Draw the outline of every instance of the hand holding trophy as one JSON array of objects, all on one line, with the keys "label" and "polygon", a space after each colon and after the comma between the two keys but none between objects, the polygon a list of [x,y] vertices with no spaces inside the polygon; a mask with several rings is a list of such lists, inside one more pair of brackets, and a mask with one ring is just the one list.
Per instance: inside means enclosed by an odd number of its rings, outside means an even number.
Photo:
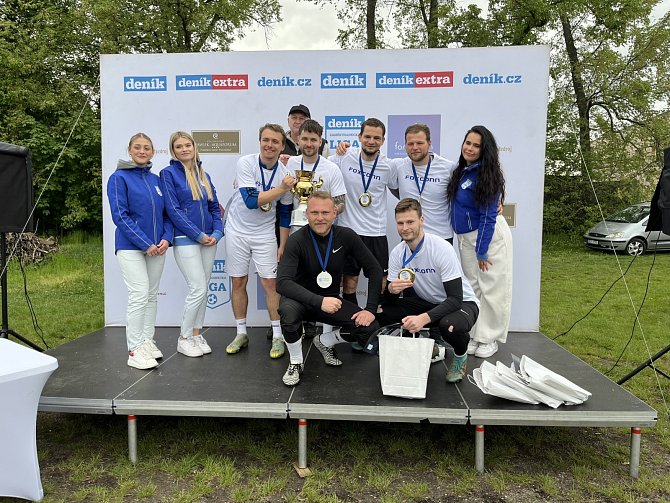
[{"label": "hand holding trophy", "polygon": [[310,194],[320,188],[323,184],[323,178],[319,176],[318,181],[313,181],[313,172],[308,170],[295,170],[297,182],[291,191],[299,200],[298,208],[293,209],[290,226],[305,226],[308,222],[306,216],[307,200]]}]

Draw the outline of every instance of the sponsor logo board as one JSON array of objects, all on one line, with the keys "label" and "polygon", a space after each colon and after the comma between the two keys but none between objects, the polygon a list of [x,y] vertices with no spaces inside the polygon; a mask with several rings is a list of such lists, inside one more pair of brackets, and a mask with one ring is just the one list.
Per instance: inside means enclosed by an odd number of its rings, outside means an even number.
[{"label": "sponsor logo board", "polygon": [[193,90],[244,90],[248,89],[248,74],[199,74],[197,75],[177,75],[175,79],[176,87],[176,91]]},{"label": "sponsor logo board", "polygon": [[431,72],[406,72],[376,73],[375,83],[377,88],[425,88],[448,87],[453,87],[453,71],[433,71]]},{"label": "sponsor logo board", "polygon": [[406,157],[405,144],[405,131],[407,127],[413,124],[425,124],[429,127],[431,134],[431,151],[439,155],[440,149],[441,123],[441,115],[437,114],[429,114],[427,115],[389,115],[387,123],[387,157],[392,158],[402,158]]},{"label": "sponsor logo board", "polygon": [[303,77],[285,76],[277,77],[261,76],[256,82],[258,87],[312,87],[312,78]]},{"label": "sponsor logo board", "polygon": [[327,141],[332,154],[340,142],[345,141],[349,142],[354,147],[359,147],[359,142],[358,137],[362,123],[366,120],[365,116],[325,116],[325,138]]},{"label": "sponsor logo board", "polygon": [[225,260],[221,259],[218,259],[213,262],[212,273],[208,286],[207,303],[207,308],[211,309],[215,309],[224,305],[230,302],[231,281],[225,269]]},{"label": "sponsor logo board", "polygon": [[156,92],[167,91],[167,76],[124,76],[124,82],[123,84],[124,92]]},{"label": "sponsor logo board", "polygon": [[486,75],[473,75],[471,72],[465,75],[462,80],[463,84],[468,85],[507,85],[522,84],[523,80],[522,75],[502,74],[496,72]]},{"label": "sponsor logo board", "polygon": [[198,148],[200,154],[240,154],[240,131],[205,130],[207,131],[192,131],[192,135]]},{"label": "sponsor logo board", "polygon": [[367,88],[367,77],[366,73],[363,72],[359,73],[320,73],[320,87],[323,89],[342,89],[363,88]]}]

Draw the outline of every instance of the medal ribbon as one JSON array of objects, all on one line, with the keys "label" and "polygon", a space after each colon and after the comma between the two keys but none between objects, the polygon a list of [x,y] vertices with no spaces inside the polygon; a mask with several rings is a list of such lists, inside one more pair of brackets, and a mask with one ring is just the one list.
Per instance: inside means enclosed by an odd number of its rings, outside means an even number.
[{"label": "medal ribbon", "polygon": [[423,190],[424,190],[428,176],[430,167],[431,165],[432,157],[429,156],[429,160],[426,169],[423,182],[420,188],[419,185],[418,177],[417,173],[416,168],[412,162],[412,167],[415,181],[419,194],[419,199],[421,198]]},{"label": "medal ribbon", "polygon": [[323,272],[325,273],[328,262],[334,234],[333,230],[330,231],[330,235],[326,249],[325,260],[322,258],[317,242],[311,229],[309,229],[310,236],[312,240],[316,253],[318,259],[321,266]]},{"label": "medal ribbon", "polygon": [[270,190],[272,182],[276,173],[279,161],[276,162],[272,168],[272,174],[269,180],[267,186],[265,182],[264,171],[267,167],[267,166],[261,162],[260,155],[258,160],[261,174],[263,190],[266,191]]},{"label": "medal ribbon", "polygon": [[[320,159],[321,156],[319,155],[311,171],[313,174],[316,169],[319,163]],[[304,160],[305,159],[301,158],[301,170],[304,170]]]},{"label": "medal ribbon", "polygon": [[359,154],[359,164],[363,187],[363,193],[367,193],[376,168],[379,157],[379,155],[376,156],[368,178],[366,183],[365,175],[362,160],[362,156],[363,155]]},{"label": "medal ribbon", "polygon": [[410,256],[407,260],[406,255],[406,249],[403,251],[402,266],[404,269],[418,253],[421,249],[424,243],[425,238],[425,234],[424,236],[419,243],[415,250]]}]

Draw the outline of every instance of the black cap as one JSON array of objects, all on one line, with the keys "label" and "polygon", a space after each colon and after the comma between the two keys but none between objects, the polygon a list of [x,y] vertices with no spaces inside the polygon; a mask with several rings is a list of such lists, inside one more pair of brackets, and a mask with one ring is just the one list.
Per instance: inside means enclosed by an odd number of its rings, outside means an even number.
[{"label": "black cap", "polygon": [[308,107],[302,104],[292,106],[289,112],[289,116],[295,113],[300,113],[304,114],[307,118],[311,118],[311,115]]}]

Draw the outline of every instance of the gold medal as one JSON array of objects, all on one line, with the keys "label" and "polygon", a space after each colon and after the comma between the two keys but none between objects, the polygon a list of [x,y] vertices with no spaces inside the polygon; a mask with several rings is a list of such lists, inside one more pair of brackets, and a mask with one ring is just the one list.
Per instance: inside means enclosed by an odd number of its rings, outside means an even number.
[{"label": "gold medal", "polygon": [[260,206],[260,209],[265,212],[269,212],[272,208],[272,202],[268,202]]},{"label": "gold medal", "polygon": [[403,280],[405,280],[414,281],[415,277],[415,272],[410,268],[405,267],[405,268],[400,269],[399,273],[398,274],[398,279]]},{"label": "gold medal", "polygon": [[360,195],[358,200],[360,205],[363,207],[367,207],[371,205],[372,201],[372,195],[367,192],[365,192]]}]

